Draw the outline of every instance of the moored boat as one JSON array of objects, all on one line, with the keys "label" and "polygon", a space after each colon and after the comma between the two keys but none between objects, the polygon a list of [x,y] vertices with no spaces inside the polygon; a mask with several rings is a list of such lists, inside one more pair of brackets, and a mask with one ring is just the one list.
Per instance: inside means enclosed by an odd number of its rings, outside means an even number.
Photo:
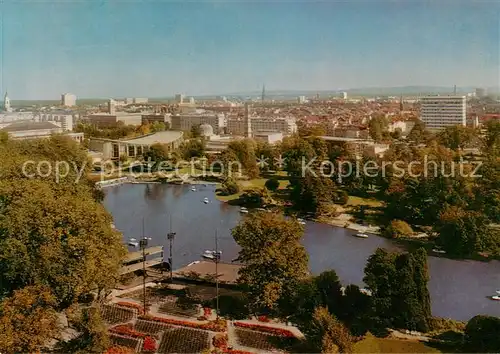
[{"label": "moored boat", "polygon": [[248,209],[244,207],[241,207],[240,209],[240,213],[246,213],[244,214],[248,213]]},{"label": "moored boat", "polygon": [[359,232],[357,233],[353,236],[360,238],[366,238],[370,237],[365,233]]}]

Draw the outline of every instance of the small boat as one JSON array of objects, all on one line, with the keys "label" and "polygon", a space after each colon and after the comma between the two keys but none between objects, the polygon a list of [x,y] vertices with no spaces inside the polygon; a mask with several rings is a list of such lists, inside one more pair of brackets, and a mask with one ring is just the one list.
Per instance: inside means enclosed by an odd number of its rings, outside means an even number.
[{"label": "small boat", "polygon": [[441,249],[435,248],[431,250],[434,252],[440,254],[446,254],[446,251],[445,251]]},{"label": "small boat", "polygon": [[134,247],[138,247],[139,245],[139,243],[138,242],[130,241],[129,240],[128,245]]},{"label": "small boat", "polygon": [[206,196],[203,200],[204,203],[207,204],[209,203],[209,201],[207,197]]},{"label": "small boat", "polygon": [[491,296],[491,299],[496,301],[500,301],[500,296],[498,295],[493,295],[495,296]]},{"label": "small boat", "polygon": [[244,214],[248,213],[248,209],[244,207],[241,207],[240,209],[240,213],[244,213]]},{"label": "small boat", "polygon": [[360,238],[366,238],[370,237],[366,234],[361,232],[357,233],[353,236]]},{"label": "small boat", "polygon": [[195,192],[196,190],[197,189],[193,186],[191,189],[191,191]]},{"label": "small boat", "polygon": [[306,225],[306,222],[303,220],[305,219],[297,218],[297,222],[298,220],[299,224],[304,225]]},{"label": "small boat", "polygon": [[496,290],[496,292],[499,296],[500,294],[500,290]]},{"label": "small boat", "polygon": [[[216,255],[216,251],[206,250],[202,255],[203,258],[210,259],[215,259]],[[222,251],[218,251],[219,255],[219,259],[221,257]]]}]

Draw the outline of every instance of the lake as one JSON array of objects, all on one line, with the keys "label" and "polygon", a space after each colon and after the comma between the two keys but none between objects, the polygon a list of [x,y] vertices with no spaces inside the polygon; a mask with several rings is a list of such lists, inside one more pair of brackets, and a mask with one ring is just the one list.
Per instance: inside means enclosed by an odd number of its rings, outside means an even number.
[{"label": "lake", "polygon": [[[236,226],[243,216],[239,212],[239,208],[219,201],[215,197],[215,185],[196,186],[197,192],[191,191],[191,186],[181,186],[158,184],[125,184],[104,189],[106,196],[104,202],[107,209],[113,216],[116,227],[123,233],[125,243],[128,238],[138,238],[142,237],[143,222],[145,235],[152,238],[151,245],[165,245],[165,254],[169,254],[166,235],[170,230],[177,233],[173,245],[173,264],[175,269],[201,259],[200,255],[206,250],[213,250],[215,246],[215,235],[217,231],[218,245],[222,252],[222,261],[229,262],[237,257],[238,246],[231,236],[231,229]],[[428,285],[431,297],[433,315],[465,321],[478,314],[500,316],[500,302],[488,299],[500,286],[500,261],[483,262],[464,260],[453,260],[429,256],[428,261],[430,280]],[[353,237],[353,232],[345,229],[308,221],[305,226],[305,234],[302,242],[309,254],[309,267],[312,273],[317,274],[325,270],[334,269],[344,285],[352,283],[362,285],[363,271],[367,258],[379,247],[394,250],[401,249],[390,240],[376,236],[371,236],[367,239]],[[202,203],[205,196],[210,200],[208,204]]]}]

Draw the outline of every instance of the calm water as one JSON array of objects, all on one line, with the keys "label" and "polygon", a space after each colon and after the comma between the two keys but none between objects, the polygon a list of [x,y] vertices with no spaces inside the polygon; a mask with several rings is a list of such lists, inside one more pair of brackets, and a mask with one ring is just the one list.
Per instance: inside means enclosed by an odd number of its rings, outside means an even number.
[{"label": "calm water", "polygon": [[[132,237],[137,238],[141,237],[144,222],[145,235],[152,238],[152,245],[165,245],[168,253],[167,233],[171,230],[177,233],[173,247],[173,258],[174,268],[178,268],[196,260],[200,260],[201,252],[215,248],[215,230],[218,230],[219,248],[223,251],[222,260],[228,262],[237,257],[238,247],[230,235],[230,231],[242,217],[237,208],[215,200],[214,186],[197,186],[197,191],[193,192],[189,186],[172,186],[156,184],[127,184],[106,189],[105,207],[112,213],[116,227],[123,232],[125,240]],[[476,314],[486,314],[500,316],[500,302],[488,299],[496,289],[500,289],[500,262],[496,261],[491,262],[459,261],[433,257],[428,257],[430,276],[429,289],[431,294],[433,315],[467,321]],[[363,271],[367,258],[379,247],[395,250],[399,248],[389,240],[374,236],[367,239],[354,238],[351,231],[317,223],[307,222],[303,243],[309,253],[309,267],[314,274],[333,267],[344,284],[362,284]],[[211,203],[205,205],[202,201],[207,196]]]}]

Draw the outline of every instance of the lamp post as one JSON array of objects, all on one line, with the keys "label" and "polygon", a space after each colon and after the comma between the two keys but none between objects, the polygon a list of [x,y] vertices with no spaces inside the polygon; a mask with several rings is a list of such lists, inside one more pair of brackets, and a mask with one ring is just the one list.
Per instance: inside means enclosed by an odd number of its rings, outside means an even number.
[{"label": "lamp post", "polygon": [[172,250],[172,245],[174,238],[176,234],[175,232],[170,232],[167,234],[167,238],[169,241],[169,257],[168,259],[170,271],[170,282],[174,281],[173,280],[173,269]]},{"label": "lamp post", "polygon": [[215,271],[216,291],[216,318],[218,321],[219,317],[219,291],[218,270],[218,264],[220,260],[221,255],[218,249],[218,233],[216,228],[215,233],[215,253],[214,257],[215,263]]},{"label": "lamp post", "polygon": [[146,256],[145,251],[148,245],[148,238],[144,237],[140,240],[139,244],[139,248],[140,247],[142,251],[143,263],[143,301],[144,311],[146,311],[146,286],[145,288],[146,280]]}]

